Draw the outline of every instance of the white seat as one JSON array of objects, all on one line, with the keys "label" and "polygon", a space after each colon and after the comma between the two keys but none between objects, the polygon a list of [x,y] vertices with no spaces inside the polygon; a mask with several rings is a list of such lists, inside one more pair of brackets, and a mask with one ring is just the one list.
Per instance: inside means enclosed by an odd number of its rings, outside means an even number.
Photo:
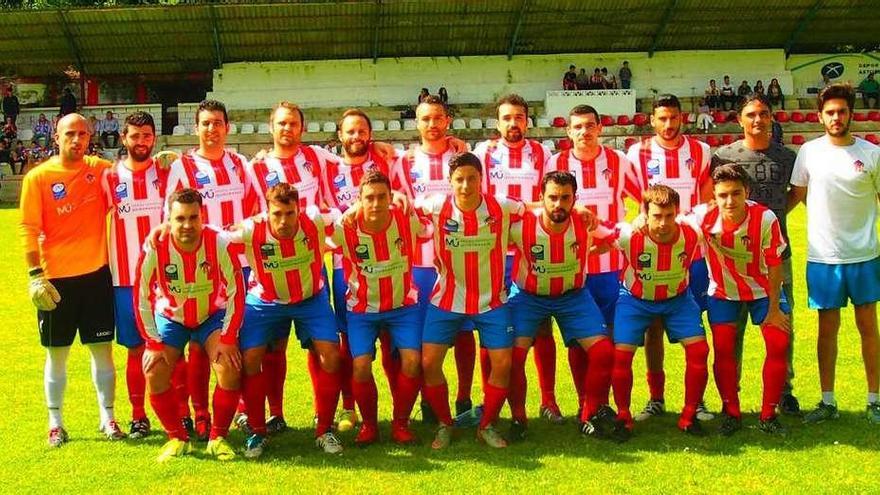
[{"label": "white seat", "polygon": [[241,134],[253,134],[255,130],[253,124],[247,123],[242,125],[241,130]]},{"label": "white seat", "polygon": [[550,122],[550,120],[545,118],[538,118],[537,121],[537,127],[540,128],[547,128],[551,127]]},{"label": "white seat", "polygon": [[406,130],[416,130],[416,121],[412,119],[407,119],[403,121],[403,129]]},{"label": "white seat", "polygon": [[488,129],[493,129],[497,127],[497,123],[498,123],[497,119],[493,118],[488,118],[485,123],[485,127]]},{"label": "white seat", "polygon": [[469,121],[469,123],[468,127],[471,129],[479,129],[483,128],[483,122],[478,118],[474,118]]},{"label": "white seat", "polygon": [[336,124],[333,122],[325,122],[323,125],[323,129],[322,127],[323,132],[335,132],[336,130]]},{"label": "white seat", "polygon": [[174,136],[182,136],[186,134],[186,130],[184,126],[182,125],[176,125],[173,127],[172,134]]},{"label": "white seat", "polygon": [[229,130],[228,134],[236,134],[238,130],[237,125],[233,123],[230,123],[229,126]]},{"label": "white seat", "polygon": [[401,126],[400,121],[396,120],[392,120],[387,123],[387,130],[390,131],[399,131],[401,130]]},{"label": "white seat", "polygon": [[386,125],[385,121],[381,120],[374,120],[376,121],[372,121],[372,130],[377,131],[383,131],[386,129]]},{"label": "white seat", "polygon": [[406,149],[406,147],[401,143],[394,143],[393,145],[394,149],[398,150],[399,151],[405,151]]},{"label": "white seat", "polygon": [[528,119],[528,127],[530,128],[534,127],[534,123],[532,118],[530,116]]},{"label": "white seat", "polygon": [[542,144],[546,147],[551,151],[554,151],[556,148],[555,141],[551,139],[547,139],[542,142]]},{"label": "white seat", "polygon": [[454,119],[452,123],[452,125],[453,129],[458,130],[465,129],[466,127],[466,122],[462,119]]},{"label": "white seat", "polygon": [[311,133],[316,132],[320,132],[320,124],[316,122],[309,122],[307,125],[307,132]]},{"label": "white seat", "polygon": [[260,134],[270,134],[270,128],[268,123],[260,123],[258,127],[258,131],[256,131]]},{"label": "white seat", "polygon": [[18,131],[17,135],[19,140],[25,141],[29,141],[33,139],[34,134],[32,129],[23,129]]}]

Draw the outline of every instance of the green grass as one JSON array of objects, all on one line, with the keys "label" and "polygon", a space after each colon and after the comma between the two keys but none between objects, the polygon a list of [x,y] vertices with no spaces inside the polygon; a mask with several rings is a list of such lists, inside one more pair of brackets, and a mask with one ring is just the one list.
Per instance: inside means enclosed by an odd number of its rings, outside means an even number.
[{"label": "green grass", "polygon": [[[0,209],[0,265],[7,267],[0,284],[5,303],[0,306],[0,337],[6,343],[0,371],[0,395],[8,406],[0,417],[0,491],[13,493],[169,493],[261,493],[265,492],[404,493],[586,493],[593,492],[630,493],[791,492],[878,492],[880,428],[864,421],[865,386],[858,341],[850,310],[845,311],[840,338],[837,393],[842,412],[840,421],[820,426],[805,427],[794,419],[784,418],[791,431],[786,439],[765,436],[755,428],[760,397],[760,368],[764,352],[759,333],[752,328],[747,335],[742,397],[746,429],[729,440],[712,435],[704,439],[692,439],[675,430],[675,413],[637,427],[634,438],[624,446],[581,439],[571,421],[563,427],[551,426],[536,417],[531,423],[530,440],[498,453],[476,443],[472,431],[459,432],[450,450],[436,454],[426,445],[431,431],[417,426],[422,446],[401,449],[388,443],[388,422],[382,423],[383,442],[367,449],[347,448],[341,457],[327,457],[313,448],[311,426],[311,392],[302,351],[291,350],[285,407],[293,431],[273,439],[264,457],[256,462],[236,461],[224,464],[196,456],[160,467],[153,461],[164,438],[158,433],[145,440],[110,443],[98,437],[96,399],[89,377],[88,354],[82,346],[75,344],[70,363],[64,419],[72,441],[57,451],[45,447],[46,417],[42,387],[43,351],[39,345],[34,311],[27,297],[23,257],[17,236],[18,210]],[[819,396],[815,351],[816,315],[805,308],[803,208],[789,220],[795,248],[796,297],[795,390],[805,408],[814,405]],[[681,407],[683,354],[677,345],[667,350],[667,402],[673,410]],[[559,352],[557,393],[564,413],[573,414],[576,406],[565,352]],[[126,422],[130,411],[124,381],[125,349],[116,347],[118,419]],[[639,408],[647,398],[642,353],[637,356],[632,407]],[[378,363],[376,369],[380,382],[380,416],[389,418],[390,403]],[[709,409],[718,410],[720,402],[711,378],[706,396]],[[534,386],[529,396],[529,411],[536,416],[538,404]],[[237,431],[230,436],[233,443],[240,446],[244,437]],[[535,384],[533,366],[529,364],[530,384]],[[350,433],[342,437],[347,446],[354,440]],[[450,362],[448,377],[455,379]]]}]

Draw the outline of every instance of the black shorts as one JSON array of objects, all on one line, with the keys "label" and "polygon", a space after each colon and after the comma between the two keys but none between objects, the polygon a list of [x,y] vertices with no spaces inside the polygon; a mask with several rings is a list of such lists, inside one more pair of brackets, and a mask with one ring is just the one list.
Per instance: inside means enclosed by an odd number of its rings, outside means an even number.
[{"label": "black shorts", "polygon": [[110,342],[114,339],[114,301],[110,268],[106,265],[94,272],[72,277],[49,279],[58,291],[61,298],[56,309],[49,311],[38,311],[37,318],[41,344],[45,347],[63,347],[72,345],[78,329],[81,343],[86,344]]}]

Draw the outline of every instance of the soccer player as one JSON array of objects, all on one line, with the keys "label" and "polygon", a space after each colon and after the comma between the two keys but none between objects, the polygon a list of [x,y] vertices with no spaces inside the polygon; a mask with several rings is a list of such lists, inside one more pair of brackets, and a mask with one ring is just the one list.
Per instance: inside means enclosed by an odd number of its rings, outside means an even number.
[{"label": "soccer player", "polygon": [[[199,148],[188,152],[172,163],[168,178],[167,190],[169,194],[183,188],[195,188],[202,196],[203,221],[219,228],[226,228],[242,221],[255,211],[256,195],[250,181],[245,174],[246,157],[224,148],[229,128],[227,112],[223,103],[215,100],[203,100],[196,111],[196,130],[199,140]],[[187,375],[192,403],[195,414],[195,436],[200,441],[207,441],[211,428],[211,418],[208,408],[210,366],[203,348],[196,340],[190,347]],[[246,257],[239,255],[241,266],[247,267]],[[170,203],[166,202],[166,214],[170,209]]]},{"label": "soccer player", "polygon": [[449,446],[453,424],[449,404],[449,394],[442,366],[447,351],[465,321],[472,321],[480,334],[481,345],[487,349],[491,364],[490,376],[484,389],[484,408],[477,431],[477,438],[495,448],[507,447],[507,443],[493,426],[508,393],[513,335],[504,280],[504,260],[509,238],[509,226],[525,209],[521,202],[504,198],[496,198],[480,192],[482,166],[479,159],[469,152],[453,155],[449,162],[450,180],[454,192],[449,196],[437,195],[417,200],[416,205],[421,215],[430,219],[434,232],[434,248],[437,254],[438,275],[426,313],[422,338],[422,361],[424,377],[423,395],[440,422],[432,446],[435,450]]},{"label": "soccer player", "polygon": [[418,290],[412,279],[412,260],[418,237],[430,239],[431,232],[413,215],[391,205],[391,184],[387,176],[378,170],[367,170],[359,182],[359,200],[347,214],[348,222],[338,221],[333,236],[333,243],[341,248],[347,284],[348,338],[353,360],[353,393],[363,418],[363,423],[355,441],[359,445],[365,446],[378,440],[378,393],[372,373],[372,363],[375,353],[375,343],[380,331],[387,331],[394,347],[400,353],[400,370],[387,377],[392,384],[393,412],[391,431],[395,443],[407,444],[417,440],[409,428],[409,417],[421,386],[421,346],[422,320],[418,302]]},{"label": "soccer player", "polygon": [[786,430],[778,420],[776,412],[787,372],[786,357],[789,344],[789,308],[781,291],[782,277],[781,256],[786,246],[778,219],[770,209],[748,199],[750,186],[749,174],[740,166],[732,163],[716,167],[711,173],[715,205],[699,204],[687,218],[692,227],[702,230],[710,277],[707,303],[709,321],[713,336],[715,381],[723,403],[723,419],[718,432],[727,437],[742,428],[735,352],[736,324],[741,311],[748,311],[753,324],[760,326],[766,349],[763,371],[763,395],[758,428],[769,434],[785,434]]},{"label": "soccer player", "polygon": [[553,171],[543,176],[541,187],[542,209],[525,213],[521,222],[514,223],[510,230],[510,241],[515,247],[515,262],[512,276],[519,291],[510,299],[510,310],[515,333],[511,370],[511,385],[508,399],[513,417],[509,438],[515,441],[524,439],[527,425],[525,360],[538,328],[552,317],[556,319],[566,345],[577,345],[586,352],[589,364],[586,373],[576,378],[585,382],[577,388],[584,389],[586,397],[580,417],[583,433],[600,435],[612,435],[614,414],[607,406],[613,359],[613,348],[602,314],[585,285],[588,253],[590,249],[589,225],[578,216],[571,217],[577,188],[575,176],[569,172]]},{"label": "soccer player", "polygon": [[[573,148],[553,155],[546,166],[548,170],[568,171],[575,176],[578,187],[575,194],[576,203],[595,212],[599,218],[613,223],[622,222],[626,214],[624,200],[627,196],[636,201],[640,199],[642,190],[633,172],[632,165],[623,153],[601,145],[599,139],[603,128],[597,110],[589,105],[578,105],[570,111],[567,133],[573,144]],[[614,249],[609,252],[589,254],[586,260],[586,287],[602,313],[605,325],[612,329],[614,322],[614,310],[620,288],[620,272],[624,264],[621,254]],[[585,399],[584,380],[587,368],[586,354],[580,346],[569,346],[568,353],[570,368],[579,399],[578,404],[583,405]]]},{"label": "soccer player", "polygon": [[807,206],[808,265],[807,272],[808,306],[818,311],[819,324],[817,349],[822,397],[817,407],[803,418],[807,423],[817,423],[839,417],[834,391],[840,309],[852,300],[856,325],[861,338],[861,347],[868,390],[866,416],[871,423],[880,425],[880,400],[877,395],[880,384],[880,339],[877,326],[876,303],[880,297],[880,255],[876,231],[878,194],[880,190],[880,148],[852,135],[849,128],[854,107],[855,95],[851,86],[833,83],[819,92],[819,117],[825,128],[825,135],[806,143],[799,150],[792,175],[789,210],[804,200]]},{"label": "soccer player", "polygon": [[171,388],[171,374],[187,343],[195,340],[206,350],[217,379],[213,397],[213,421],[205,454],[227,461],[236,456],[226,438],[240,395],[241,356],[238,346],[238,333],[242,322],[245,286],[238,260],[220,231],[203,225],[202,214],[203,205],[200,191],[184,187],[168,196],[170,235],[157,241],[155,249],[145,244],[136,272],[137,287],[134,302],[138,327],[145,341],[144,370],[149,385],[151,405],[169,437],[158,458],[160,462],[192,452],[189,435],[178,414],[175,391]]},{"label": "soccer player", "polygon": [[67,363],[71,347],[78,330],[81,342],[87,346],[91,357],[92,378],[98,397],[101,432],[113,441],[125,437],[114,418],[115,382],[115,369],[112,358],[112,343],[114,336],[114,322],[112,280],[108,265],[106,227],[106,203],[102,193],[100,177],[103,169],[111,166],[109,162],[86,156],[90,137],[86,120],[80,114],[69,114],[60,119],[57,126],[55,138],[59,153],[28,173],[23,180],[20,203],[22,217],[19,229],[30,279],[29,292],[36,309],[41,345],[46,348],[44,384],[49,417],[48,445],[58,448],[69,440],[64,427],[62,409],[67,380]]},{"label": "soccer player", "polygon": [[[750,199],[771,209],[779,220],[783,237],[788,245],[782,255],[783,282],[782,289],[789,306],[793,309],[793,283],[790,244],[788,240],[786,216],[787,193],[796,155],[793,151],[771,139],[771,133],[773,121],[770,102],[762,95],[751,95],[737,103],[738,121],[743,130],[743,139],[716,150],[712,158],[712,168],[728,163],[737,164],[747,171],[751,180]],[[800,413],[799,402],[792,392],[794,332],[792,319],[790,331],[790,342],[787,358],[788,373],[779,407],[781,412],[795,415]],[[743,312],[737,323],[737,360],[740,378],[741,371],[743,340],[748,316]]]},{"label": "soccer player", "polygon": [[698,229],[676,221],[679,210],[679,194],[673,189],[664,185],[653,185],[643,193],[643,210],[645,229],[635,229],[627,223],[618,223],[615,244],[626,259],[622,286],[615,313],[614,340],[615,350],[613,376],[614,396],[619,418],[630,431],[634,425],[630,407],[633,381],[632,362],[637,348],[644,344],[644,334],[655,319],[660,318],[671,342],[679,342],[683,345],[686,363],[685,380],[685,404],[678,422],[679,429],[694,436],[704,434],[696,413],[708,381],[707,361],[709,350],[702,324],[701,311],[688,288],[690,266],[700,253],[702,236]]},{"label": "soccer player", "polygon": [[[509,94],[500,98],[496,103],[497,128],[501,139],[492,139],[476,144],[473,153],[483,161],[483,190],[491,196],[502,195],[528,202],[537,203],[540,195],[542,178],[551,153],[543,144],[527,138],[529,112],[528,103],[518,94]],[[557,424],[563,423],[563,418],[555,397],[556,348],[549,320],[541,324],[534,339],[535,352],[534,356],[541,393],[540,415]],[[506,286],[511,289],[511,273],[513,265],[513,252],[510,251],[506,261]],[[481,368],[487,368],[488,358],[485,348],[481,348]]]},{"label": "soccer player", "polygon": [[[653,184],[664,184],[676,190],[681,200],[681,213],[687,213],[697,205],[712,198],[712,186],[708,176],[711,158],[709,146],[681,133],[682,120],[681,103],[675,95],[665,94],[657,97],[654,102],[650,121],[656,135],[631,146],[627,152],[627,157],[634,166],[635,174],[643,190]],[[663,370],[664,349],[662,328],[655,324],[650,327],[645,336],[645,352],[650,398],[642,412],[635,417],[636,421],[646,420],[665,411],[665,374]],[[706,296],[709,283],[705,260],[699,258],[692,263],[688,285],[701,309],[706,310]],[[697,414],[700,420],[711,420],[714,416],[701,404]]]}]

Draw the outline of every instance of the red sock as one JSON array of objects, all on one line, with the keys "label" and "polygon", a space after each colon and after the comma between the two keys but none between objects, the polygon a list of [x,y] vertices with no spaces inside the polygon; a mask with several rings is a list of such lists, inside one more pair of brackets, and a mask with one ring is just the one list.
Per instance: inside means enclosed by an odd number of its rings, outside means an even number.
[{"label": "red sock", "polygon": [[145,395],[146,383],[143,368],[143,358],[144,348],[141,347],[136,350],[130,350],[128,354],[126,369],[126,380],[128,395],[132,408],[132,420],[140,420],[146,418],[145,407]]},{"label": "red sock", "polygon": [[213,417],[211,430],[209,438],[212,440],[218,437],[227,437],[230,425],[234,416],[236,408],[240,398],[241,390],[230,390],[222,388],[218,385],[215,386],[212,403],[213,413]]},{"label": "red sock", "polygon": [[525,366],[528,352],[527,348],[514,346],[512,352],[512,357],[510,383],[508,395],[508,401],[510,405],[512,419],[523,424],[527,422],[526,402],[527,390],[527,379],[525,371]]},{"label": "red sock", "polygon": [[780,328],[772,325],[762,325],[761,330],[765,341],[766,355],[763,368],[763,391],[762,406],[760,416],[760,420],[766,420],[775,416],[775,410],[781,396],[787,374],[787,353],[790,341],[790,335]]},{"label": "red sock", "polygon": [[728,415],[739,418],[741,415],[738,395],[737,378],[737,368],[735,356],[736,327],[732,324],[712,324],[714,355],[715,362],[713,367],[716,384],[723,403],[723,409]]},{"label": "red sock", "polygon": [[[267,399],[271,416],[283,417],[283,404],[284,388],[287,371],[286,349],[272,349],[264,355],[263,364],[263,371],[265,375]],[[309,358],[312,358],[312,353],[309,351]]]},{"label": "red sock", "polygon": [[176,397],[173,389],[171,388],[159,394],[150,393],[150,403],[170,439],[176,438],[182,440],[187,441],[188,437],[187,433],[183,426],[177,413]]},{"label": "red sock", "polygon": [[451,426],[453,423],[449,403],[449,397],[448,386],[445,382],[439,385],[430,386],[426,384],[422,387],[422,393],[423,397],[428,403],[437,417],[440,424]]},{"label": "red sock", "polygon": [[651,400],[658,401],[663,401],[665,396],[665,371],[655,371],[647,370],[647,381]]},{"label": "red sock", "polygon": [[578,404],[582,405],[585,399],[584,386],[584,382],[587,366],[587,357],[586,353],[580,345],[575,345],[568,348],[568,359],[571,373],[578,397]]},{"label": "red sock", "polygon": [[534,343],[534,360],[536,367],[539,385],[541,393],[541,405],[556,405],[555,389],[556,375],[556,343],[552,334],[536,336]]},{"label": "red sock", "polygon": [[591,345],[587,352],[588,367],[584,382],[584,386],[586,398],[582,413],[582,418],[589,418],[597,412],[600,406],[607,404],[610,389],[614,355],[614,348],[610,339],[602,338]]},{"label": "red sock", "polygon": [[266,434],[266,415],[265,410],[266,386],[265,373],[261,371],[251,376],[245,375],[242,376],[242,400],[245,404],[248,423],[254,433],[265,436]]},{"label": "red sock", "polygon": [[708,367],[707,362],[709,351],[708,343],[704,340],[700,340],[691,343],[684,346],[686,360],[685,381],[685,405],[682,412],[679,425],[684,426],[689,425],[692,421],[696,413],[697,408],[702,400],[708,380]]},{"label": "red sock", "polygon": [[203,347],[190,345],[187,375],[189,392],[191,399],[194,412],[197,417],[202,416],[207,416],[209,413],[209,394],[210,366],[209,359]]},{"label": "red sock", "polygon": [[353,359],[351,355],[347,333],[340,333],[340,365],[341,387],[342,408],[346,410],[353,410],[355,407],[355,402],[352,390]]},{"label": "red sock", "polygon": [[319,367],[317,372],[316,389],[316,403],[317,415],[316,436],[319,436],[329,431],[332,425],[337,405],[339,395],[341,378],[339,372],[330,373]]},{"label": "red sock", "polygon": [[489,355],[488,349],[484,347],[480,347],[480,360],[481,378],[482,388],[485,390],[488,384],[489,378],[491,374],[491,361]]},{"label": "red sock", "polygon": [[[630,414],[631,400],[631,396],[633,384],[633,374],[632,365],[635,352],[634,350],[615,348],[612,376],[613,392],[615,403],[618,409],[618,417],[622,416],[626,414]],[[582,423],[590,418],[581,416]]]},{"label": "red sock", "polygon": [[385,375],[387,379],[392,399],[395,397],[396,391],[395,389],[397,377],[400,371],[400,361],[399,357],[395,357],[393,351],[393,345],[390,334],[386,331],[381,331],[379,335],[382,365]]},{"label": "red sock", "polygon": [[482,416],[480,421],[479,428],[482,429],[493,424],[497,421],[501,409],[508,395],[508,388],[502,388],[488,383],[484,392],[484,407]]},{"label": "red sock", "polygon": [[454,358],[455,358],[458,382],[456,401],[463,401],[471,399],[471,392],[473,380],[474,369],[476,365],[476,343],[473,331],[458,331],[454,344]]},{"label": "red sock", "polygon": [[178,409],[178,414],[180,418],[190,417],[189,397],[188,388],[188,365],[186,360],[182,354],[175,364],[171,380],[171,386],[175,392]]},{"label": "red sock", "polygon": [[364,424],[367,425],[377,426],[378,392],[374,378],[371,376],[369,380],[364,382],[352,381],[352,391]]},{"label": "red sock", "polygon": [[393,400],[393,420],[398,421],[408,421],[421,387],[421,381],[420,377],[409,377],[400,371],[397,376],[396,384],[395,388],[396,394]]}]

